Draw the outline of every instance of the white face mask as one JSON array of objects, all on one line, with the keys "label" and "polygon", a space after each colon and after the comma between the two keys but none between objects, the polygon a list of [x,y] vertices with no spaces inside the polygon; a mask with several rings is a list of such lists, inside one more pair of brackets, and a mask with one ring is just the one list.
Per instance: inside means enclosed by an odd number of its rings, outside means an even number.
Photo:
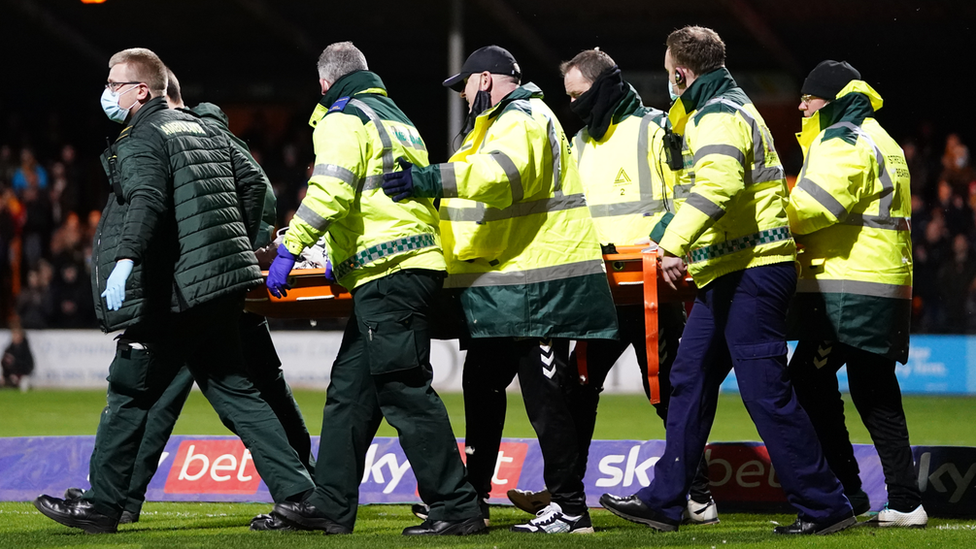
[{"label": "white face mask", "polygon": [[119,100],[121,96],[137,88],[135,85],[131,88],[121,93],[106,88],[103,92],[100,99],[102,108],[109,119],[118,123],[123,124],[129,115],[130,108],[122,108],[119,104]]},{"label": "white face mask", "polygon": [[670,99],[673,102],[677,100],[680,96],[677,94],[675,92],[673,83],[669,80],[668,81],[668,88]]}]

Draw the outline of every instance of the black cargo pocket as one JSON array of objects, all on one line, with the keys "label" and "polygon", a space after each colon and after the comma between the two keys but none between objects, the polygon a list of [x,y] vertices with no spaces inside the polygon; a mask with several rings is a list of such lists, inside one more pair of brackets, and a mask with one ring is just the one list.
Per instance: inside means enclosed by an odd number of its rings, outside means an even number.
[{"label": "black cargo pocket", "polygon": [[154,353],[140,343],[123,340],[119,340],[115,358],[110,366],[108,380],[114,392],[135,398],[139,398],[147,393],[150,386]]},{"label": "black cargo pocket", "polygon": [[420,365],[419,353],[415,333],[412,327],[412,315],[408,315],[400,319],[395,320],[363,321],[367,329],[366,350],[372,375],[379,375],[411,369]]}]

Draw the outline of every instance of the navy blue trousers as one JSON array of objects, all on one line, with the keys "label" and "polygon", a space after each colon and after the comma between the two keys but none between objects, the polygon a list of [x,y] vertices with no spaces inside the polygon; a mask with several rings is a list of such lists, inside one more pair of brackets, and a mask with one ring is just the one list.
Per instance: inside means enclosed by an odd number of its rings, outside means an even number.
[{"label": "navy blue trousers", "polygon": [[731,369],[735,369],[741,397],[763,440],[788,500],[798,511],[799,517],[807,521],[825,522],[851,514],[851,507],[839,482],[827,465],[811,421],[798,403],[787,373],[786,310],[796,285],[796,273],[792,261],[742,270],[722,276],[700,289],[687,323],[671,374],[672,391],[667,421],[665,453],[655,465],[652,484],[636,493],[640,499],[669,518],[678,521],[686,504],[686,496],[695,474],[714,419],[720,385]]}]

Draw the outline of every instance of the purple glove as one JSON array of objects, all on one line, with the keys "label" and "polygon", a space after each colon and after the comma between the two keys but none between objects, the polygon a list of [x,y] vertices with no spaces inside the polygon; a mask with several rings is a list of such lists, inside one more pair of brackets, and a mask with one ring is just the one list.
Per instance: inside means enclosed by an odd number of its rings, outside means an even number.
[{"label": "purple glove", "polygon": [[269,289],[270,293],[276,297],[280,298],[287,295],[286,290],[291,288],[287,282],[290,273],[296,261],[297,256],[288,251],[283,243],[277,249],[277,255],[269,267],[266,285]]},{"label": "purple glove", "polygon": [[331,262],[327,257],[326,262],[324,276],[326,280],[332,284],[336,284],[337,282],[336,278],[335,278]]}]

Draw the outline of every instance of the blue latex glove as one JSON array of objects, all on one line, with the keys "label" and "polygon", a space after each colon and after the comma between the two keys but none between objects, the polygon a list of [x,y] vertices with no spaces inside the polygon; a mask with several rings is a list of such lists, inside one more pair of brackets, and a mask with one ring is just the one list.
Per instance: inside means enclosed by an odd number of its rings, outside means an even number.
[{"label": "blue latex glove", "polygon": [[401,168],[401,171],[383,174],[383,182],[381,185],[386,195],[391,197],[395,203],[408,198],[414,196],[414,186],[412,174],[412,170],[413,164],[401,157],[396,160]]},{"label": "blue latex glove", "polygon": [[326,280],[332,284],[336,284],[337,280],[334,275],[332,264],[330,260],[326,257],[326,262],[324,276]]},{"label": "blue latex glove", "polygon": [[287,282],[290,273],[296,261],[297,256],[288,251],[283,243],[277,249],[277,255],[269,268],[266,284],[271,294],[279,298],[287,295],[286,289],[291,289]]},{"label": "blue latex glove", "polygon": [[117,261],[107,280],[106,289],[101,295],[106,301],[107,307],[111,310],[115,311],[120,309],[125,298],[125,284],[133,269],[135,263],[130,259],[122,259]]}]

